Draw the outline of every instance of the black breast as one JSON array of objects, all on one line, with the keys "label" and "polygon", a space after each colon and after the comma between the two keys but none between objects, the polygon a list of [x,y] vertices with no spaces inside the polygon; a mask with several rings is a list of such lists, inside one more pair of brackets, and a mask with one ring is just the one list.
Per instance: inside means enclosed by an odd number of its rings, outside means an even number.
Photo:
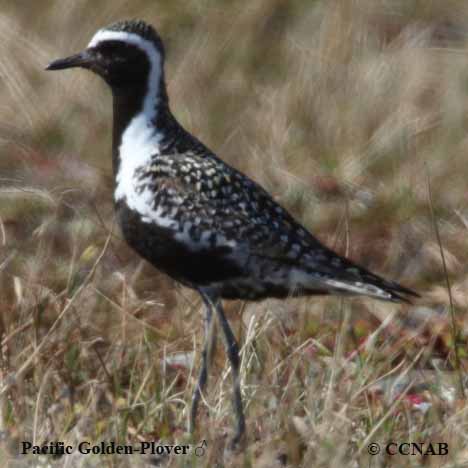
[{"label": "black breast", "polygon": [[177,240],[173,230],[161,227],[154,223],[143,222],[141,216],[133,210],[129,209],[125,201],[119,201],[116,205],[116,212],[125,240],[138,254],[151,263],[154,267],[187,286],[194,288],[207,287],[214,283],[232,280],[242,277],[243,271],[230,256],[231,248],[227,246],[211,247],[194,251],[189,249],[187,245]]}]

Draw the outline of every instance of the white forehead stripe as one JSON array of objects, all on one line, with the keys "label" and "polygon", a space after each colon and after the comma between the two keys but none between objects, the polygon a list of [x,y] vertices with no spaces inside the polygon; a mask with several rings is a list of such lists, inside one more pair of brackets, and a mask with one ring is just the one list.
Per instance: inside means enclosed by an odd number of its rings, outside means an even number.
[{"label": "white forehead stripe", "polygon": [[95,47],[100,43],[106,41],[111,41],[113,40],[125,42],[138,46],[143,50],[147,52],[149,56],[152,55],[156,52],[154,44],[150,41],[141,37],[137,34],[123,31],[114,31],[102,29],[95,34],[88,45],[88,48]]}]

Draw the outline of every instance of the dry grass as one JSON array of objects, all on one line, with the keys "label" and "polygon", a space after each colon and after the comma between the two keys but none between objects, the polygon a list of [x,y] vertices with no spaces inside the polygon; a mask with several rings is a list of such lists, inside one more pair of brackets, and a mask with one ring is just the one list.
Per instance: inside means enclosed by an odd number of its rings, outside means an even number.
[{"label": "dry grass", "polygon": [[[247,410],[249,441],[244,454],[222,454],[231,423],[229,368],[219,347],[195,441],[207,439],[208,451],[203,459],[176,457],[161,462],[170,466],[246,466],[264,467],[461,466],[468,465],[468,411],[457,382],[464,382],[467,363],[468,249],[467,181],[468,123],[467,5],[465,1],[391,0],[261,0],[254,2],[175,1],[91,2],[87,0],[34,2],[3,0],[0,15],[0,430],[4,438],[0,459],[15,466],[32,466],[39,457],[18,457],[18,443],[24,439],[40,444],[56,439],[74,445],[83,440],[134,443],[140,440],[187,441],[184,431],[195,377],[202,332],[200,301],[196,294],[176,286],[126,248],[113,221],[110,146],[111,103],[109,93],[98,79],[80,71],[49,75],[42,70],[50,60],[82,49],[96,29],[116,19],[140,16],[156,25],[167,43],[169,90],[174,111],[183,123],[227,161],[252,176],[328,244],[382,274],[417,289],[424,297],[417,305],[401,307],[366,300],[314,299],[226,305],[231,322],[242,343],[242,384]],[[388,441],[448,442],[449,456],[368,456],[367,444]],[[149,461],[141,457],[75,455],[46,460],[52,466],[143,466]],[[453,324],[447,283],[451,285]]]}]

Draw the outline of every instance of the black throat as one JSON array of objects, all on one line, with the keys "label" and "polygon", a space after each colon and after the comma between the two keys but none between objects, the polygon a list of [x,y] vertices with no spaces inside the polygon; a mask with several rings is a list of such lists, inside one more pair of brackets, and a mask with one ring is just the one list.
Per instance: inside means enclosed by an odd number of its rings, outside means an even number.
[{"label": "black throat", "polygon": [[119,147],[121,143],[123,133],[133,118],[143,111],[143,107],[144,99],[147,93],[147,85],[137,87],[118,89],[112,88],[113,100],[113,124],[112,145],[113,167],[114,176],[117,174],[119,166]]},{"label": "black throat", "polygon": [[[134,117],[143,112],[144,108],[145,99],[148,93],[148,83],[127,87],[112,87],[113,103],[113,127],[112,144],[113,166],[114,177],[117,173],[119,168],[119,149],[122,139],[122,135],[125,131]],[[159,116],[168,114],[168,99],[164,81],[161,77],[158,89],[158,96],[153,104],[155,111],[156,119],[149,123],[159,129],[161,122]]]}]

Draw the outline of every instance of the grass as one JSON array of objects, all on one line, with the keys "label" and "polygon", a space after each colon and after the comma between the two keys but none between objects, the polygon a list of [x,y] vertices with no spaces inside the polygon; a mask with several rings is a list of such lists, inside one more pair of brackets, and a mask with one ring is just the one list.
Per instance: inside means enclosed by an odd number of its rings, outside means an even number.
[{"label": "grass", "polygon": [[[468,129],[467,4],[462,1],[341,0],[228,2],[196,1],[95,3],[85,0],[28,3],[4,0],[0,17],[0,417],[2,466],[32,466],[40,457],[19,455],[20,441],[77,443],[108,441],[129,444],[153,440],[169,444],[207,441],[206,455],[162,459],[161,466],[349,467],[418,466],[463,467],[468,463],[466,386],[468,279],[467,139]],[[113,20],[139,16],[157,26],[168,48],[167,78],[173,110],[184,125],[230,163],[258,181],[325,243],[385,276],[415,289],[424,297],[414,305],[400,306],[363,299],[320,298],[256,303],[225,303],[229,319],[242,344],[242,387],[247,410],[248,444],[243,454],[229,454],[223,449],[232,430],[230,372],[219,345],[194,442],[185,434],[190,398],[196,379],[202,336],[202,304],[196,294],[173,283],[126,248],[113,218],[110,146],[111,105],[109,92],[99,80],[82,70],[51,75],[42,70],[50,60],[78,51],[86,45],[94,31]],[[146,466],[148,459],[137,455],[74,455],[45,459],[52,466]],[[448,456],[387,455],[383,447],[389,441],[449,444]],[[368,454],[369,443],[382,443],[382,453],[373,457]]]}]

